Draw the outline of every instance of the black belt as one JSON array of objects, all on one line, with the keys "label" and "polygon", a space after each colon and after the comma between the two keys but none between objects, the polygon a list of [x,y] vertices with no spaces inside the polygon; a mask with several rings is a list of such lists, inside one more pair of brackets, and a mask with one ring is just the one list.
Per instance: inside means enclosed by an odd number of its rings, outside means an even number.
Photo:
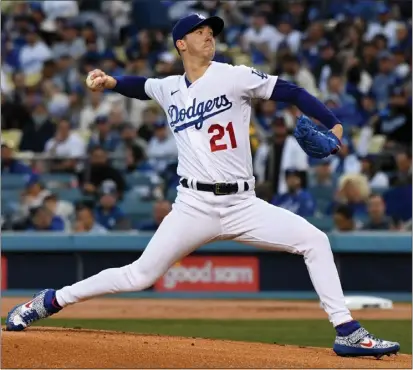
[{"label": "black belt", "polygon": [[[213,194],[218,195],[228,195],[237,193],[239,189],[238,187],[238,183],[221,183],[209,184],[201,183],[197,182],[196,186],[196,190],[215,193]],[[181,185],[186,188],[190,188],[188,185],[188,179],[183,178],[179,181]],[[247,182],[244,182],[244,191],[249,191],[249,186]]]}]

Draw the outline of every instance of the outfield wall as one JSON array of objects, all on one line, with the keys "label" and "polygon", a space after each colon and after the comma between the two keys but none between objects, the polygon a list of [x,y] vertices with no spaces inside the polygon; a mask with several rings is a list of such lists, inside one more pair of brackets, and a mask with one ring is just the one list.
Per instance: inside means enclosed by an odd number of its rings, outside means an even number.
[{"label": "outfield wall", "polygon": [[[210,298],[267,298],[310,299],[316,297],[302,257],[290,254],[258,249],[233,242],[222,241],[203,246],[189,257],[174,266],[152,288],[137,294],[128,294],[129,296]],[[2,294],[13,295],[49,287],[56,288],[73,283],[107,268],[116,267],[131,263],[139,257],[150,239],[151,234],[135,234],[115,233],[103,236],[91,235],[55,235],[34,233],[15,234],[3,233],[2,238]],[[329,236],[345,294],[361,294],[378,295],[395,300],[411,300],[412,286],[412,234],[366,233],[345,234],[331,233]]]}]

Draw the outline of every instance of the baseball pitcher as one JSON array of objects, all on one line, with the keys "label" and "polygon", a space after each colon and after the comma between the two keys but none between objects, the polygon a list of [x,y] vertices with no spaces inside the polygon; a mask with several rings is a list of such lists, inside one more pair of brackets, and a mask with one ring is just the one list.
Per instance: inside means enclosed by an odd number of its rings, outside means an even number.
[{"label": "baseball pitcher", "polygon": [[[181,178],[177,197],[172,210],[162,223],[139,259],[127,266],[105,270],[94,276],[58,290],[48,289],[41,291],[30,301],[17,306],[11,310],[7,318],[7,330],[16,331],[24,329],[36,321],[56,313],[66,306],[106,294],[143,290],[151,286],[175,263],[201,246],[217,240],[229,239],[257,247],[303,255],[312,283],[337,334],[333,347],[336,354],[343,356],[374,356],[379,358],[400,351],[400,344],[376,338],[353,319],[345,304],[343,292],[327,236],[304,219],[286,210],[274,206],[256,197],[249,138],[251,103],[252,98],[269,99],[295,104],[306,116],[299,117],[294,135],[300,145],[309,156],[323,158],[339,151],[343,128],[337,118],[320,101],[298,86],[244,65],[238,66],[213,62],[215,50],[215,38],[224,28],[224,21],[218,17],[205,18],[197,14],[191,14],[178,21],[172,31],[174,43],[184,65],[185,73],[161,79],[132,76],[110,76],[98,69],[90,73],[86,82],[91,91],[109,89],[126,97],[144,100],[153,99],[163,108],[178,148],[178,174]],[[307,116],[317,118],[329,131],[319,129]]]}]

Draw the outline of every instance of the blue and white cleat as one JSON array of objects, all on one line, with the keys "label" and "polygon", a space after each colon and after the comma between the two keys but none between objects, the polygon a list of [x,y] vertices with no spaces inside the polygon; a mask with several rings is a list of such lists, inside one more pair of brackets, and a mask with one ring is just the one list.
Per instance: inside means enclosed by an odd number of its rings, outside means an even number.
[{"label": "blue and white cleat", "polygon": [[10,310],[6,319],[6,331],[22,331],[34,322],[44,318],[46,318],[58,312],[62,309],[57,303],[55,296],[55,290],[51,289],[46,289],[34,295],[33,299],[25,303],[16,306]]},{"label": "blue and white cleat", "polygon": [[400,344],[396,342],[392,342],[376,338],[365,329],[361,327],[349,335],[344,337],[340,336],[336,336],[335,342],[333,348],[333,350],[337,355],[345,357],[368,356],[373,356],[379,359],[385,355],[389,356],[392,354],[396,354],[400,349]]}]

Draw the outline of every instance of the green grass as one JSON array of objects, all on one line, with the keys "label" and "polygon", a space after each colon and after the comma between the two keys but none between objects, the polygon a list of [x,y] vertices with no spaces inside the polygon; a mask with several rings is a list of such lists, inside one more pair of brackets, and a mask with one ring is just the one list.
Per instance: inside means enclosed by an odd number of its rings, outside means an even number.
[{"label": "green grass", "polygon": [[[46,326],[109,330],[154,334],[222,339],[257,342],[300,345],[307,346],[331,347],[335,333],[330,323],[325,320],[208,320],[142,319],[133,320],[129,319],[50,319],[39,322],[36,326]],[[402,353],[412,353],[412,320],[365,320],[361,323],[376,336],[386,339],[400,341]],[[4,318],[1,323],[4,324]]]}]

